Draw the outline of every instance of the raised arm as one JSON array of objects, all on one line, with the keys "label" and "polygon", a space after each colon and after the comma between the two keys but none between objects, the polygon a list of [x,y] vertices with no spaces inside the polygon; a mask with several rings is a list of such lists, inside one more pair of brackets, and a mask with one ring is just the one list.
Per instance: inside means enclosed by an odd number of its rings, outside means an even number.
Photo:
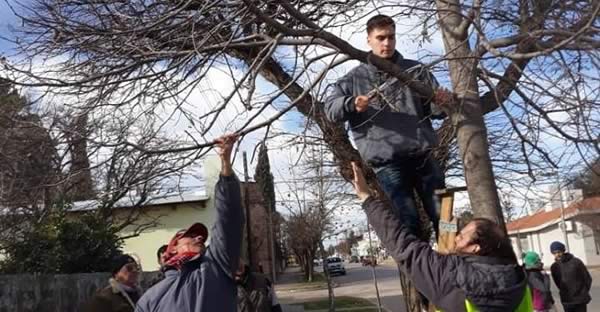
[{"label": "raised arm", "polygon": [[244,217],[241,202],[240,184],[232,169],[230,158],[233,145],[237,139],[237,135],[227,135],[216,140],[217,146],[217,152],[221,159],[221,171],[219,179],[215,188],[215,206],[217,213],[217,217],[215,222],[211,231],[212,236],[209,251],[214,260],[218,263],[227,275],[233,278],[233,274],[237,269],[239,262],[242,238],[242,232]]},{"label": "raised arm", "polygon": [[368,220],[377,234],[382,243],[402,269],[410,278],[418,290],[440,308],[451,310],[455,307],[443,307],[451,300],[443,300],[456,295],[455,283],[457,275],[457,268],[463,261],[456,256],[441,255],[431,249],[429,245],[419,239],[408,231],[384,201],[374,199],[370,194],[361,169],[353,162],[354,179],[353,183],[358,197],[363,203],[363,208],[367,215]]}]

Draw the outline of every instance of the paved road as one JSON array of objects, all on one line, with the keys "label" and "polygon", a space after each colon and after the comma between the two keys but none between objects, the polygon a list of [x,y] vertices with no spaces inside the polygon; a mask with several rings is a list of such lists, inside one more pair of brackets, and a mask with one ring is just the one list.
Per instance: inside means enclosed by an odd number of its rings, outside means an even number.
[{"label": "paved road", "polygon": [[[346,264],[347,275],[343,276],[335,276],[334,281],[339,285],[334,290],[335,296],[353,296],[368,299],[376,303],[377,301],[371,268],[353,264]],[[397,272],[395,265],[389,264],[384,264],[376,267],[376,271],[382,306],[387,310],[393,312],[405,312],[404,304]],[[278,295],[281,301],[285,303],[292,303],[303,302],[312,299],[327,297],[327,290],[316,290],[296,292],[278,290]],[[596,270],[591,272],[594,280],[592,290],[592,302],[588,307],[588,311],[600,311],[600,270]],[[297,269],[292,271],[279,282],[276,288],[284,289],[287,284],[294,280],[289,277],[299,274]],[[556,288],[554,293],[555,301],[559,302],[559,298]],[[562,308],[559,303],[557,307],[558,312],[563,312]]]},{"label": "paved road", "polygon": [[[347,275],[343,276],[335,276],[333,279],[338,286],[334,289],[335,296],[353,296],[368,299],[375,303],[377,302],[375,289],[372,272],[370,267],[363,267],[358,264],[346,264]],[[398,312],[404,312],[404,303],[402,300],[397,270],[395,266],[391,265],[381,265],[376,267],[376,273],[382,306],[389,311]],[[289,276],[283,278],[276,286],[277,294],[281,301],[285,303],[295,303],[307,301],[313,299],[327,297],[327,290],[317,290],[296,292],[290,291],[279,291],[277,288],[285,288],[287,283],[292,281]],[[298,274],[296,270],[290,270],[291,275]]]}]

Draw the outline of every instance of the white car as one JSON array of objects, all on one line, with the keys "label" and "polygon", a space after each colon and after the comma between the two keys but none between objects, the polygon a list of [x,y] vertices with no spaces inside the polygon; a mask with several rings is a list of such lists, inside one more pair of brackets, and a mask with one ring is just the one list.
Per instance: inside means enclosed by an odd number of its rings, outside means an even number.
[{"label": "white car", "polygon": [[340,273],[338,274],[345,275],[346,273],[344,263],[342,259],[338,257],[331,257],[326,259],[326,262],[325,262],[330,273],[331,274]]}]

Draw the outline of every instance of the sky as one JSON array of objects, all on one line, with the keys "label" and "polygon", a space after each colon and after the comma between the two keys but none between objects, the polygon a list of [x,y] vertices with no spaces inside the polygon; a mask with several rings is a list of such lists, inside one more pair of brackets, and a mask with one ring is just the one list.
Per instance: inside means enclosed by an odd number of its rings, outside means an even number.
[{"label": "sky", "polygon": [[[397,24],[397,48],[405,57],[422,60],[426,62],[442,54],[443,46],[439,33],[435,33],[429,41],[421,42],[415,39],[421,32],[421,28],[414,28],[415,21],[410,18],[404,18]],[[269,141],[271,162],[278,189],[278,193],[285,197],[289,190],[283,181],[290,180],[290,167],[295,167],[301,149],[290,147],[285,137],[277,137]],[[196,102],[211,103],[202,108],[207,110],[218,104],[219,99],[233,88],[232,82],[223,71],[215,70],[210,73],[209,78],[191,93],[188,102],[187,110],[199,115],[203,112],[197,110]],[[217,122],[215,128],[204,139],[217,137],[220,133],[233,131],[249,117],[254,112],[245,112],[239,100],[235,105],[228,107],[225,114],[231,117],[231,121],[225,122],[221,121]],[[366,18],[353,25],[349,25],[343,29],[332,29],[334,33],[347,40],[355,47],[364,50],[368,50],[364,28]],[[176,115],[165,121],[165,131],[174,136],[184,138],[186,132],[190,127],[189,122],[180,115]],[[8,31],[9,26],[18,27],[18,20],[12,15],[6,1],[1,1],[0,6],[0,37],[11,35]],[[298,113],[293,112],[283,117],[274,124],[274,129],[296,132],[300,131],[301,119]],[[255,145],[263,138],[264,130],[253,132],[240,146],[240,151],[246,151],[251,158]],[[357,224],[365,220],[358,207],[354,212],[338,216],[341,223]],[[328,80],[333,81],[355,66],[358,62],[349,62],[328,74]],[[273,88],[270,84],[259,78],[257,87],[258,95],[272,92]],[[12,53],[10,43],[0,39],[0,54],[9,57]],[[454,206],[463,207],[468,201],[465,194],[461,194]],[[238,175],[243,176],[242,164],[239,156],[234,163]],[[448,179],[447,183],[451,185],[464,185],[463,178]],[[262,120],[276,113],[275,109],[271,108],[266,110],[258,121]],[[557,146],[561,144],[560,139],[555,142],[550,137],[545,138],[550,146]],[[443,85],[448,86],[448,77],[437,75],[436,77]],[[288,103],[282,98],[275,104],[284,105]],[[255,160],[250,166],[250,174],[254,172]],[[524,202],[518,201],[519,207]],[[235,75],[243,73],[239,71]]]}]

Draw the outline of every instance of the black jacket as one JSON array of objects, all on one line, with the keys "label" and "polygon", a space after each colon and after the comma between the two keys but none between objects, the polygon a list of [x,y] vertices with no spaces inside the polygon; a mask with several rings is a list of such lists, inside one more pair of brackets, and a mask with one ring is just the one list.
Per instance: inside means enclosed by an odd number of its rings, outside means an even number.
[{"label": "black jacket", "polygon": [[281,312],[282,310],[277,298],[271,282],[266,276],[260,273],[250,271],[250,267],[246,267],[246,274],[242,277],[242,281],[238,282],[237,294],[238,300],[238,312]]},{"label": "black jacket", "polygon": [[592,279],[589,272],[581,260],[569,253],[565,253],[560,260],[552,264],[551,269],[552,277],[560,292],[561,301],[563,305],[571,305],[586,304],[590,302],[591,298],[589,293],[591,287]]},{"label": "black jacket", "polygon": [[141,292],[139,289],[129,292],[124,290],[112,277],[109,281],[109,286],[101,289],[97,292],[94,295],[84,306],[82,310],[85,312],[134,312],[135,304],[141,296]]},{"label": "black jacket", "polygon": [[[333,121],[348,121],[352,132],[353,138],[360,154],[368,163],[375,167],[380,167],[400,159],[415,157],[424,155],[437,145],[437,138],[429,118],[442,118],[445,114],[429,101],[420,97],[409,88],[398,81],[382,91],[383,96],[377,96],[370,100],[367,111],[359,113],[355,111],[354,101],[355,97],[361,95],[367,95],[370,91],[379,87],[390,78],[387,74],[378,70],[375,66],[368,64],[361,64],[352,70],[335,84],[325,103],[325,111],[328,118]],[[397,51],[393,56],[393,61],[417,79],[436,87],[437,83],[429,71],[416,61],[403,58]]]},{"label": "black jacket", "polygon": [[465,299],[469,299],[481,312],[501,312],[514,311],[522,301],[527,286],[527,282],[524,270],[518,265],[499,258],[475,256],[441,255],[431,249],[429,245],[410,233],[385,203],[381,201],[369,198],[363,205],[369,221],[387,250],[400,265],[402,269],[410,278],[419,291],[441,310],[446,312],[465,311]]}]

